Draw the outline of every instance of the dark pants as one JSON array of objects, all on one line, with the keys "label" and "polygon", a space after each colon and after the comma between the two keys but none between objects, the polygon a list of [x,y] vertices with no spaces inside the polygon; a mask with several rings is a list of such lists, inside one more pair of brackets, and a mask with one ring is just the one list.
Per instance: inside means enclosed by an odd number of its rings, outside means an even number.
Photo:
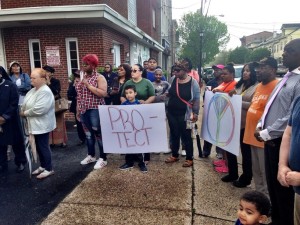
[{"label": "dark pants", "polygon": [[[212,144],[209,142],[205,140],[204,139],[203,151],[203,155],[205,156],[209,156],[211,153]],[[219,153],[223,152],[223,150],[217,146],[216,147],[216,152]]]},{"label": "dark pants", "polygon": [[77,131],[79,139],[83,142],[86,140],[86,136],[81,122],[77,120],[76,113],[74,113],[75,117]]},{"label": "dark pants", "polygon": [[0,145],[0,171],[2,170],[4,170],[2,171],[7,170],[8,167],[7,162],[7,150],[8,146],[6,145]]},{"label": "dark pants", "polygon": [[[242,129],[240,133],[240,143],[242,158],[242,166],[243,172],[239,179],[240,182],[247,185],[251,183],[252,175],[252,170],[251,153],[251,149],[250,145],[243,143],[243,141],[244,133],[245,129]],[[228,163],[229,175],[233,178],[238,178],[238,170],[237,157],[233,154],[229,152],[226,152]]]},{"label": "dark pants", "polygon": [[21,164],[25,165],[27,161],[25,153],[25,146],[24,142],[19,142],[21,143],[13,144],[12,147],[15,157],[14,161],[17,166],[20,166]]},{"label": "dark pants", "polygon": [[294,192],[292,187],[289,188],[281,186],[277,179],[279,156],[280,145],[281,143],[281,138],[278,138],[271,141],[267,141],[264,146],[265,148],[265,167],[268,190],[272,206],[271,216],[272,220],[272,224],[277,225],[293,225],[294,201]]},{"label": "dark pants", "polygon": [[[141,165],[146,163],[144,163],[145,159],[144,160],[145,155],[144,157],[145,154],[126,154],[125,157],[126,164],[130,165],[128,166],[133,166],[135,161],[138,162],[139,167]],[[148,152],[147,154],[149,154]]]},{"label": "dark pants", "polygon": [[36,149],[39,157],[40,162],[40,166],[48,171],[52,171],[52,163],[51,150],[49,146],[49,133],[46,133],[42,134],[35,134],[34,136],[36,145]]},{"label": "dark pants", "polygon": [[172,152],[172,156],[177,158],[179,155],[180,139],[182,139],[185,145],[186,155],[186,160],[193,160],[193,143],[191,135],[191,129],[186,129],[186,122],[184,119],[184,115],[180,116],[172,115],[171,113],[167,113],[168,120],[170,129],[170,137],[172,145],[171,148]]}]

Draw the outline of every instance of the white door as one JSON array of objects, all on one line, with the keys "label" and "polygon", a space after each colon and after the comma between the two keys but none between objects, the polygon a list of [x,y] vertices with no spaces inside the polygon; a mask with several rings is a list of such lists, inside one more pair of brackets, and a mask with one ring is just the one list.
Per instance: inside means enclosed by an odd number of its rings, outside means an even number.
[{"label": "white door", "polygon": [[121,64],[120,46],[119,44],[118,44],[114,44],[114,65],[112,66],[117,67]]},{"label": "white door", "polygon": [[0,28],[0,66],[4,66],[2,67],[6,68],[4,49],[4,45],[3,41],[2,32]]}]

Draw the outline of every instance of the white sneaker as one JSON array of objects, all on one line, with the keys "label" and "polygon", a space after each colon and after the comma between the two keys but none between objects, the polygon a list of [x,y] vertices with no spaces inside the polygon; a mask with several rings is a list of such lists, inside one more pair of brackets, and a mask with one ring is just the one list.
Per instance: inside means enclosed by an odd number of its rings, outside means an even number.
[{"label": "white sneaker", "polygon": [[51,171],[44,170],[43,172],[39,174],[36,178],[39,179],[43,179],[54,174],[54,171],[53,170]]},{"label": "white sneaker", "polygon": [[88,155],[85,159],[80,162],[81,165],[86,165],[90,163],[92,163],[96,161],[96,157],[92,157],[91,155]]},{"label": "white sneaker", "polygon": [[181,154],[182,156],[186,156],[186,150],[182,150]]},{"label": "white sneaker", "polygon": [[107,165],[107,161],[105,161],[101,158],[99,158],[96,163],[94,167],[95,170],[101,169],[105,167]]},{"label": "white sneaker", "polygon": [[38,168],[34,171],[33,170],[32,175],[37,175],[45,171],[45,168],[40,167]]}]

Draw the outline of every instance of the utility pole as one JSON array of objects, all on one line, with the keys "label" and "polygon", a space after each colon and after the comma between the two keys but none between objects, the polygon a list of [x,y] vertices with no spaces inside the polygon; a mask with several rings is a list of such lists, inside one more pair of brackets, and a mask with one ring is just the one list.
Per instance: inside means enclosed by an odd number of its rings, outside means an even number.
[{"label": "utility pole", "polygon": [[[201,23],[200,34],[199,32],[200,37],[200,41],[199,45],[200,51],[199,53],[200,55],[198,69],[198,73],[200,77],[201,80],[202,76],[202,57],[203,51],[202,53],[203,49],[203,26]],[[200,14],[202,18],[203,16],[203,10],[204,4],[204,0],[201,0],[201,5]]]}]

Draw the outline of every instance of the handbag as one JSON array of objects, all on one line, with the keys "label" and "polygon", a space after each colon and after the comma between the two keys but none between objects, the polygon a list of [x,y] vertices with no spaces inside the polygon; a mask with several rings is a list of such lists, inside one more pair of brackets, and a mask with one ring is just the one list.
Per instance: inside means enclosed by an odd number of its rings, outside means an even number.
[{"label": "handbag", "polygon": [[69,104],[67,99],[63,98],[58,98],[60,99],[55,100],[55,112],[56,114],[64,112],[68,110],[69,108]]}]

